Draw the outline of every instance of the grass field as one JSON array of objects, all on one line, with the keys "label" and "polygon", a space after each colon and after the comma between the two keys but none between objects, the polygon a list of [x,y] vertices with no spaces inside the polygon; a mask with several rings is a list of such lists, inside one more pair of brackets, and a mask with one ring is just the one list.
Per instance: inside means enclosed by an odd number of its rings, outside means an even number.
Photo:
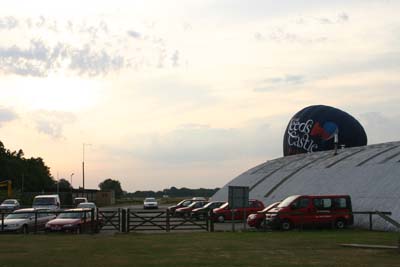
[{"label": "grass field", "polygon": [[219,266],[353,266],[400,266],[400,252],[396,250],[360,249],[340,247],[338,243],[355,243],[389,245],[396,245],[399,235],[395,233],[373,232],[351,230],[339,231],[328,230],[324,231],[260,232],[232,233],[228,232],[212,233],[136,234],[99,235],[0,235],[0,266],[110,266],[157,266],[162,267],[175,266]]}]

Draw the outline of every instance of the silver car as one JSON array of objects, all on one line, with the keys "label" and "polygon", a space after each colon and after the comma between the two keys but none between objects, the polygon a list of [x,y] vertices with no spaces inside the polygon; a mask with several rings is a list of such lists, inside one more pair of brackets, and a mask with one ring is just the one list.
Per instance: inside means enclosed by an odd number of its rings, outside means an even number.
[{"label": "silver car", "polygon": [[154,209],[158,209],[158,203],[156,199],[154,198],[145,198],[144,202],[143,203],[143,209],[149,209],[153,208]]},{"label": "silver car", "polygon": [[18,200],[14,199],[5,199],[0,206],[0,210],[7,212],[7,211],[10,212],[19,208],[20,206]]},{"label": "silver car", "polygon": [[35,212],[37,212],[36,229],[38,230],[42,230],[45,228],[45,224],[56,217],[55,214],[48,213],[47,214],[48,210],[40,209],[26,208],[28,209],[20,209],[15,211],[7,216],[4,220],[4,225],[0,220],[0,232],[3,228],[3,231],[15,232],[28,233],[35,228]]}]

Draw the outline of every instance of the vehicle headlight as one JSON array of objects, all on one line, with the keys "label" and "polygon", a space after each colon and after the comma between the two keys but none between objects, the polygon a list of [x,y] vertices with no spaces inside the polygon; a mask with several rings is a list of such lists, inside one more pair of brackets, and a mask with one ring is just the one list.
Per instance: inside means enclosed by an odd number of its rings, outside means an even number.
[{"label": "vehicle headlight", "polygon": [[256,218],[257,216],[255,214],[251,214],[250,216],[249,214],[249,219],[253,219],[252,220]]}]

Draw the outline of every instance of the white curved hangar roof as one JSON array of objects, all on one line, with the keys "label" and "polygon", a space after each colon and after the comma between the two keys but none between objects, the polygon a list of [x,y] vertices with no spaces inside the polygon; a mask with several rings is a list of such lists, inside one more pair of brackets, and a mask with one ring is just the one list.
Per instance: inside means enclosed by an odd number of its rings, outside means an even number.
[{"label": "white curved hangar roof", "polygon": [[[260,200],[267,204],[281,200],[290,195],[312,195],[347,194],[352,197],[353,211],[391,211],[393,219],[400,222],[400,141],[359,147],[339,149],[336,156],[333,151],[327,151],[283,157],[265,162],[243,173],[221,188],[211,199],[227,201],[228,197],[228,186],[249,186],[250,198]],[[386,230],[394,230],[395,228],[374,214],[373,229]],[[356,215],[355,220],[355,225],[363,227],[369,227],[369,215]]]}]

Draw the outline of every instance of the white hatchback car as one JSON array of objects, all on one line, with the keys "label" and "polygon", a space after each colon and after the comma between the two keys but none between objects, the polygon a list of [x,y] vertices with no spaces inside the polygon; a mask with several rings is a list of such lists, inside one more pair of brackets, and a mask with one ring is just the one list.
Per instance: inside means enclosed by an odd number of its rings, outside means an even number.
[{"label": "white hatchback car", "polygon": [[154,198],[145,198],[144,202],[143,203],[143,209],[158,209],[158,203],[156,199]]}]

